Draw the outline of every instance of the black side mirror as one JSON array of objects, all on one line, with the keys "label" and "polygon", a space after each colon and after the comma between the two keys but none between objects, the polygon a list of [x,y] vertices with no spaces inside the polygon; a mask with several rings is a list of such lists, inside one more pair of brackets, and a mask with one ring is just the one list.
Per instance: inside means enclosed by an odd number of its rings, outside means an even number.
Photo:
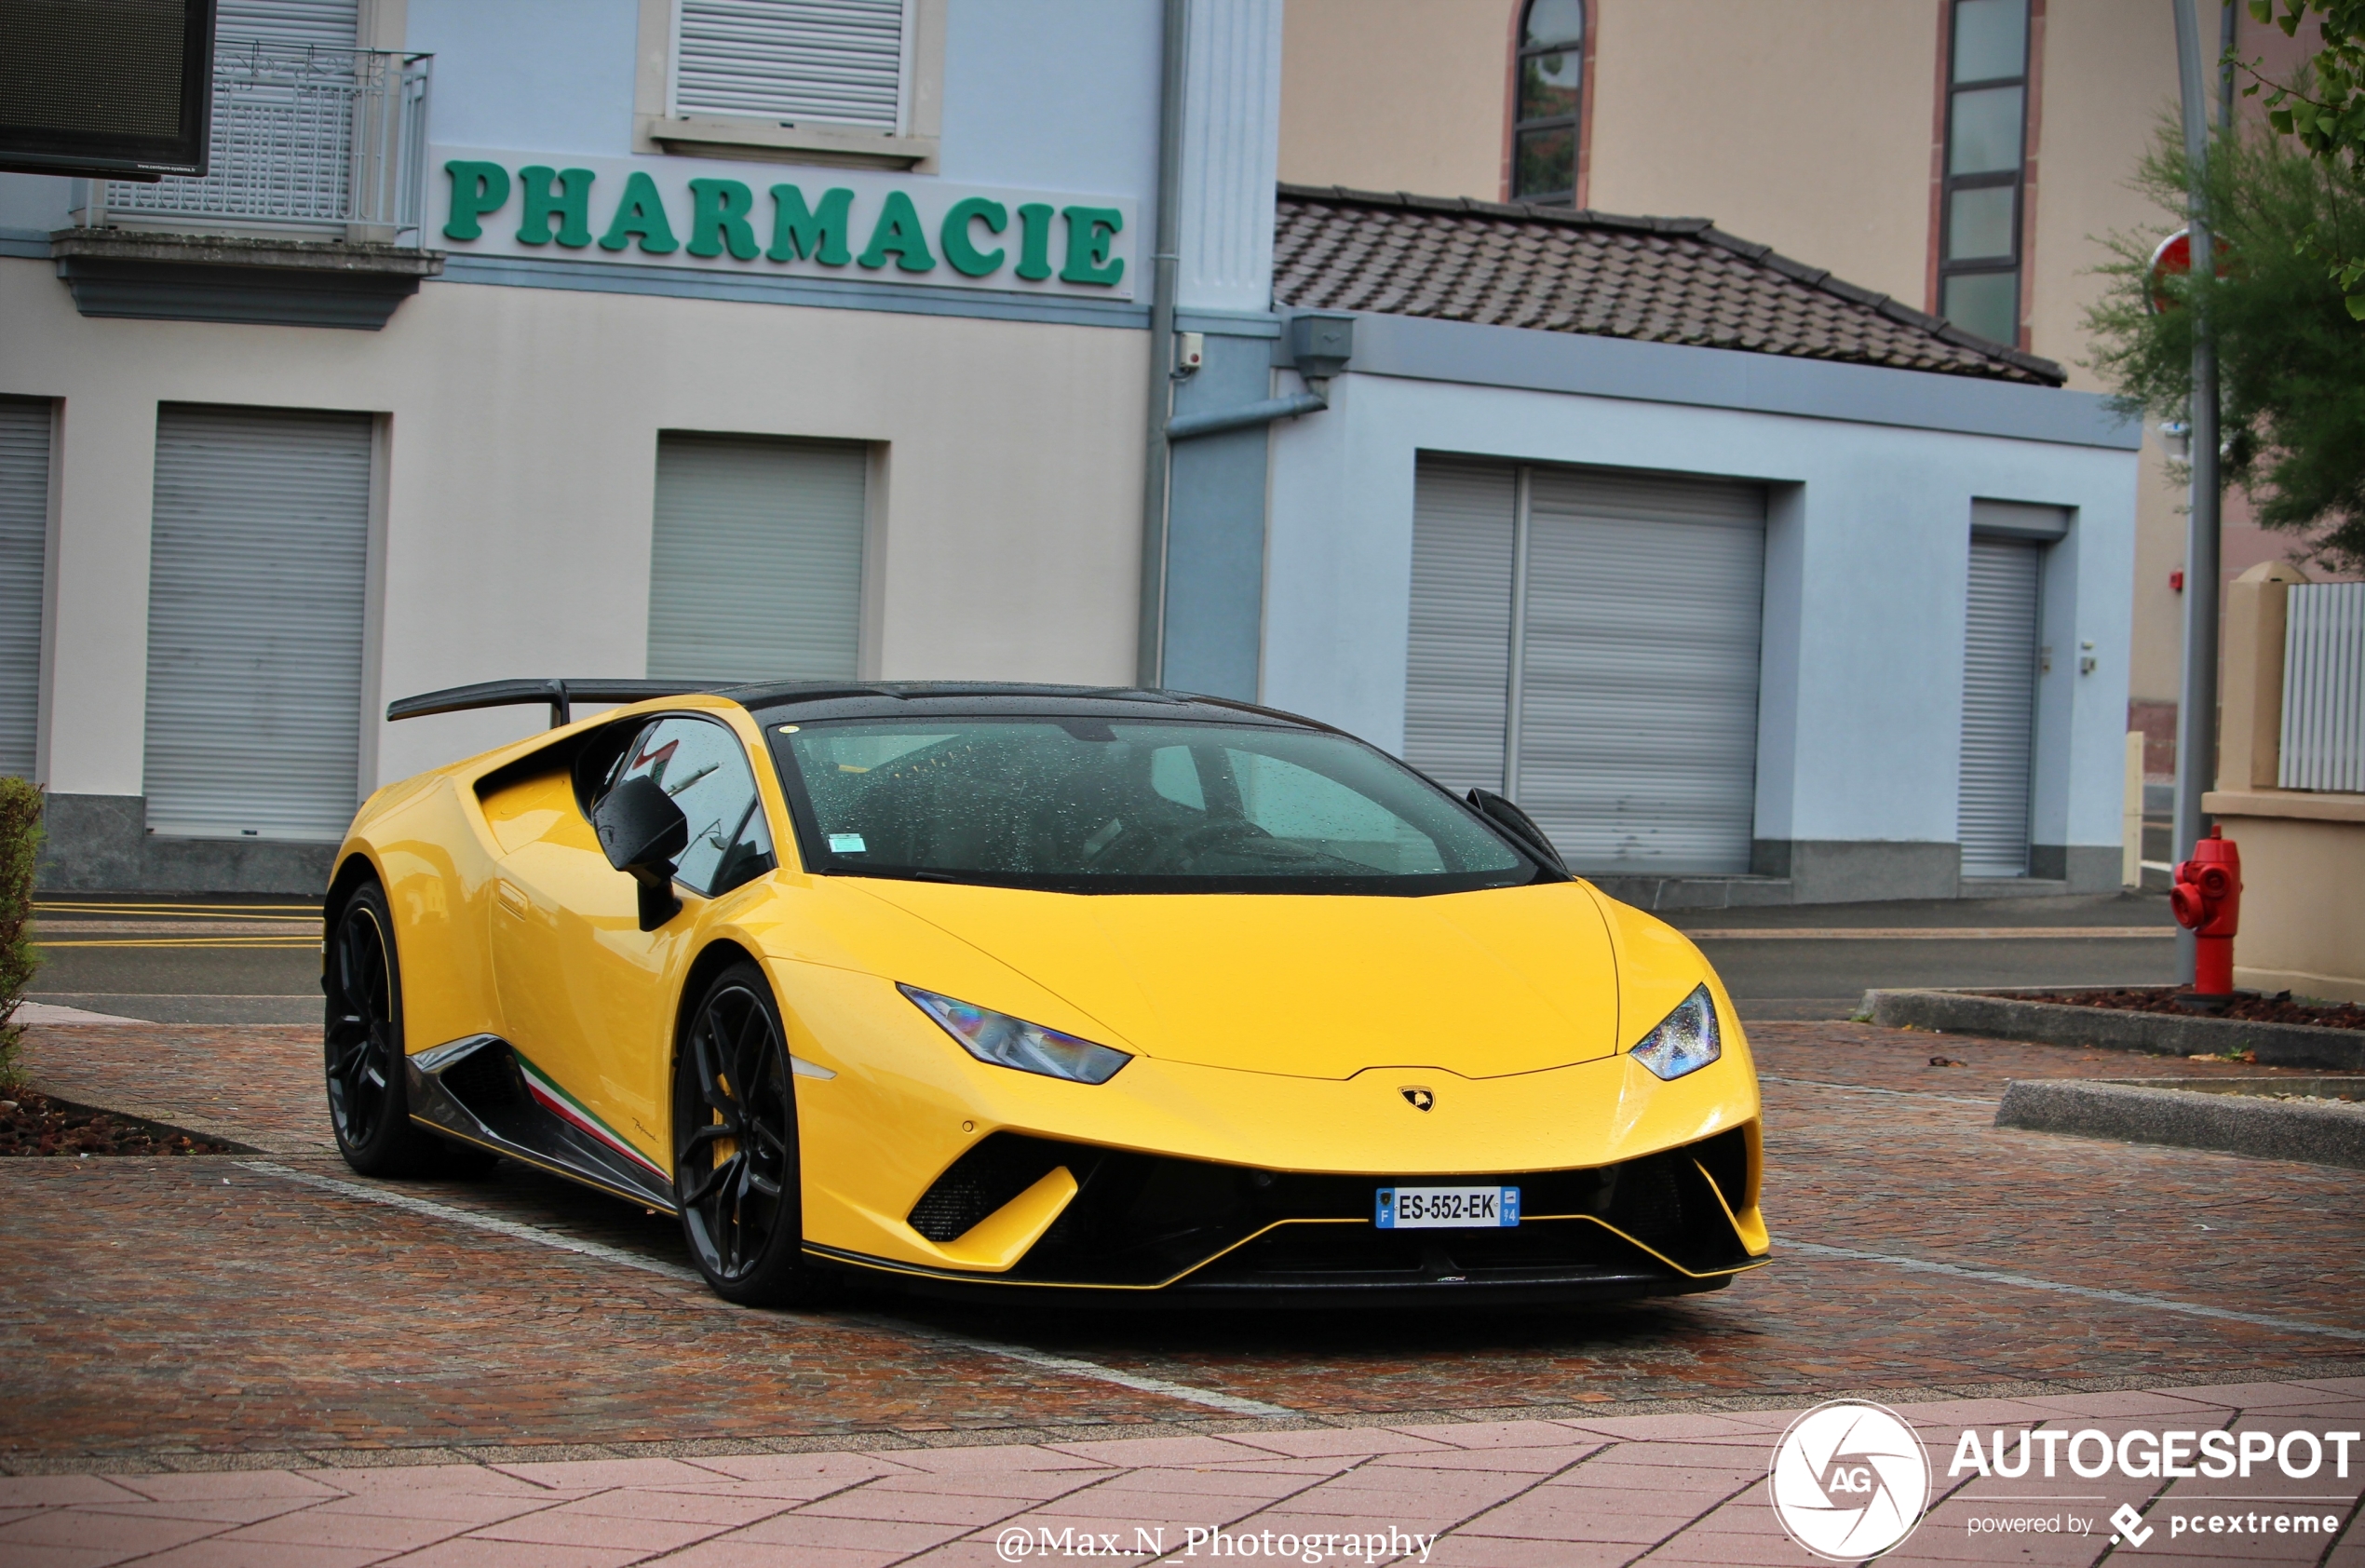
[{"label": "black side mirror", "polygon": [[655,930],[678,913],[682,906],[671,888],[678,859],[687,847],[688,836],[685,815],[653,776],[643,775],[625,779],[599,801],[590,816],[599,841],[613,867],[632,876],[639,885],[639,921],[642,931]]},{"label": "black side mirror", "polygon": [[1572,876],[1561,857],[1547,834],[1533,818],[1506,796],[1473,787],[1466,795],[1467,804],[1561,878]]}]

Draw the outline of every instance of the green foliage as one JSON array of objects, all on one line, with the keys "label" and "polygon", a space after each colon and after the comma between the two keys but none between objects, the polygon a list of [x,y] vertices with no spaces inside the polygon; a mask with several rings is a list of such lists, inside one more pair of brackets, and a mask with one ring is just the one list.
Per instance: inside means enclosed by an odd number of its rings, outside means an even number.
[{"label": "green foliage", "polygon": [[[2253,77],[2245,96],[2265,91],[2266,118],[2271,127],[2345,175],[2355,175],[2365,149],[2365,0],[2280,0],[2279,15],[2277,0],[2250,0],[2252,17],[2277,26],[2288,36],[2295,36],[2311,13],[2317,18],[2318,48],[2298,78],[2284,86],[2266,81],[2244,61],[2233,61]],[[2365,253],[2320,229],[2311,229],[2297,239],[2302,251],[2324,266],[2341,288],[2349,316],[2365,321]]]},{"label": "green foliage", "polygon": [[[2204,210],[2220,250],[2221,277],[2168,279],[2170,308],[2155,314],[2147,308],[2149,258],[2159,234],[2114,235],[2105,291],[2086,315],[2095,345],[2091,365],[2127,406],[2158,419],[2183,419],[2188,409],[2194,322],[2204,313],[2213,325],[2219,367],[2224,479],[2248,492],[2262,525],[2301,534],[2318,561],[2334,567],[2365,567],[2365,335],[2352,324],[2341,284],[2304,247],[2314,236],[2351,255],[2365,255],[2365,177],[2357,166],[2314,158],[2275,136],[2220,136],[2209,154]],[[2165,124],[2135,181],[2169,216],[2161,232],[2181,225],[2187,209],[2188,169],[2180,131]]]},{"label": "green foliage", "polygon": [[16,1051],[22,1027],[13,1022],[13,1016],[39,960],[30,936],[35,858],[41,836],[42,792],[32,784],[16,777],[0,776],[0,1088],[17,1081]]}]

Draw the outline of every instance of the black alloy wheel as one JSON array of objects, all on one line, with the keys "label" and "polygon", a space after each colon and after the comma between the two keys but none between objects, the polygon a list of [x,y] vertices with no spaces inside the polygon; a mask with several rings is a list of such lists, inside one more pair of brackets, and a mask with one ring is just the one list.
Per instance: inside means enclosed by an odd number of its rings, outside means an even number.
[{"label": "black alloy wheel", "polygon": [[400,1000],[399,959],[387,903],[382,887],[372,878],[353,887],[330,915],[323,980],[326,1006],[324,1057],[329,1106],[337,1143],[347,1164],[361,1174],[378,1177],[426,1174],[476,1175],[493,1163],[487,1153],[449,1143],[410,1121]]},{"label": "black alloy wheel", "polygon": [[804,1260],[794,1086],[781,1022],[768,982],[755,965],[740,962],[717,975],[687,1016],[677,1051],[674,1095],[675,1193],[692,1258],[715,1292],[741,1305],[776,1306],[813,1300],[820,1282]]}]

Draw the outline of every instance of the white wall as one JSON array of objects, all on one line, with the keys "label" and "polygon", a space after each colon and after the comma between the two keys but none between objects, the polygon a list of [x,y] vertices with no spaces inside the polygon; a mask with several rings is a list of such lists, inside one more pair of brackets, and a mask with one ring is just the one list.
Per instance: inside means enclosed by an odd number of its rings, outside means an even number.
[{"label": "white wall", "polygon": [[[2047,587],[2074,593],[2046,623],[2057,650],[2040,738],[2066,749],[2055,788],[2036,794],[2035,842],[2109,845],[2118,841],[2136,453],[2123,451],[1680,405],[1351,374],[1333,382],[1331,409],[1276,427],[1264,671],[1264,701],[1339,724],[1394,750],[1402,745],[1414,458],[1420,449],[1533,461],[1714,474],[1768,480],[1772,490],[1757,836],[1763,839],[1954,841],[1969,506],[1973,495],[2074,507],[2077,522],[2055,553]],[[2076,674],[2074,642],[2093,641],[2101,662],[2094,675]]]},{"label": "white wall", "polygon": [[[57,629],[47,783],[62,793],[140,794],[144,713],[146,562],[156,403],[169,400],[376,411],[390,422],[380,681],[364,697],[373,715],[392,697],[470,681],[521,675],[638,675],[643,670],[656,433],[669,427],[879,442],[873,672],[884,676],[1125,682],[1132,671],[1145,337],[1135,331],[430,282],[380,332],[82,318],[48,263],[0,259],[0,319],[9,323],[0,393],[63,399]],[[395,778],[537,726],[536,713],[411,720],[379,735],[379,778]]]}]

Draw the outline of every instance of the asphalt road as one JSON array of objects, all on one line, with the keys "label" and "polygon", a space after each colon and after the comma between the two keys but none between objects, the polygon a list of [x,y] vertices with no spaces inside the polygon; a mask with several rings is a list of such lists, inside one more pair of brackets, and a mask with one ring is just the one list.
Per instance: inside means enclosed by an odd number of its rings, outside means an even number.
[{"label": "asphalt road", "polygon": [[[1867,989],[1915,987],[1999,987],[2173,983],[2176,929],[2162,893],[2121,894],[1980,900],[1932,900],[1668,912],[1666,917],[1697,939],[1748,1019],[1838,1020],[1854,1015]],[[2124,935],[2142,927],[2157,935]]]},{"label": "asphalt road", "polygon": [[[1867,988],[2169,983],[2174,978],[2173,927],[2164,894],[2134,894],[1666,912],[1665,916],[1699,940],[1749,1019],[1828,1020],[1852,1016]],[[94,895],[44,901],[43,925],[55,932],[31,995],[37,1001],[151,1021],[202,1023],[309,1023],[320,1016],[315,907],[289,898]],[[2141,926],[2156,936],[2121,935]]]}]

